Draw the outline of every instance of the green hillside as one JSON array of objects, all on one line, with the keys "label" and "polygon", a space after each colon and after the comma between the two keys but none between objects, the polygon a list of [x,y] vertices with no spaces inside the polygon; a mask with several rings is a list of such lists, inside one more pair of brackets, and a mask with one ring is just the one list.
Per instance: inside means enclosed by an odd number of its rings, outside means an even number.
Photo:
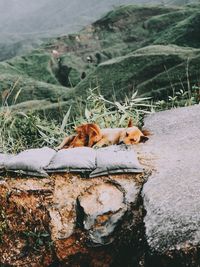
[{"label": "green hillside", "polygon": [[150,46],[138,50],[125,56],[114,58],[105,62],[100,64],[86,79],[77,85],[76,92],[85,92],[90,85],[93,89],[97,84],[100,88],[102,93],[112,98],[113,90],[120,100],[126,94],[131,94],[133,90],[137,90],[141,96],[152,96],[156,99],[162,98],[167,95],[170,95],[172,89],[169,84],[177,83],[178,78],[181,83],[185,83],[187,78],[186,73],[186,66],[188,58],[190,58],[189,66],[190,78],[192,83],[195,83],[197,77],[198,71],[193,63],[194,59],[198,62],[200,53],[200,49],[192,49],[184,48],[173,45],[165,46],[157,45]]},{"label": "green hillside", "polygon": [[[185,90],[199,83],[200,73],[199,69],[200,59],[200,40],[199,36],[200,18],[199,5],[190,5],[182,7],[144,6],[127,5],[116,8],[108,13],[102,18],[77,33],[50,39],[38,49],[20,57],[16,57],[0,63],[0,80],[1,104],[12,105],[14,110],[27,110],[32,109],[47,114],[51,113],[55,117],[63,115],[72,103],[75,111],[75,104],[80,97],[84,104],[89,88],[99,87],[104,96],[111,99],[114,93],[119,101],[127,95],[131,95],[133,91],[137,90],[139,95],[152,97],[157,100],[165,99],[176,90]],[[57,51],[57,55],[53,54],[53,50]]]}]

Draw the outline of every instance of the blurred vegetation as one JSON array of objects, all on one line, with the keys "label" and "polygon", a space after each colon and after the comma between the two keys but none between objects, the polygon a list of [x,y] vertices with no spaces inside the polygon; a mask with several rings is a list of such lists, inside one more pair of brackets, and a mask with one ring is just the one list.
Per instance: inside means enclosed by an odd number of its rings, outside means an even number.
[{"label": "blurred vegetation", "polygon": [[163,100],[155,102],[151,98],[137,97],[137,91],[131,97],[127,97],[122,101],[116,101],[113,96],[113,101],[105,99],[97,87],[96,89],[90,90],[87,99],[87,105],[85,106],[80,98],[76,104],[76,113],[71,115],[71,106],[65,115],[61,123],[53,119],[49,120],[43,116],[42,118],[38,113],[30,112],[26,114],[24,112],[12,111],[9,106],[2,106],[0,114],[0,146],[1,152],[17,153],[22,150],[29,148],[48,146],[53,148],[58,145],[66,134],[68,135],[74,132],[75,127],[80,124],[90,122],[98,123],[102,128],[109,127],[126,127],[130,118],[132,118],[135,125],[141,127],[143,122],[143,118],[145,115],[156,111],[183,106],[187,106],[199,103],[200,99],[200,87],[196,86],[197,87],[188,88],[188,90],[181,89],[178,91],[174,91],[174,95],[168,97],[167,101]]},{"label": "blurred vegetation", "polygon": [[126,127],[128,119],[132,117],[137,125],[141,126],[143,117],[147,113],[160,110],[199,103],[200,72],[199,68],[200,60],[200,43],[199,35],[200,21],[199,4],[179,7],[159,6],[138,6],[132,5],[116,7],[102,18],[88,26],[78,33],[49,39],[46,43],[29,53],[0,63],[0,147],[3,152],[17,152],[32,147],[40,147],[46,145],[53,147],[57,145],[65,135],[73,132],[76,125],[86,122],[96,122],[102,127]]},{"label": "blurred vegetation", "polygon": [[[189,67],[190,83],[194,85],[199,81],[199,69],[195,66],[199,64],[200,57],[199,30],[200,25],[199,14],[199,4],[179,7],[159,6],[139,6],[131,5],[116,7],[102,18],[75,34],[48,39],[43,45],[29,53],[0,63],[0,92],[2,96],[0,102],[4,102],[4,97],[19,78],[18,85],[9,100],[11,104],[16,93],[20,88],[20,94],[17,100],[16,104],[24,103],[24,108],[27,101],[27,111],[31,100],[38,101],[35,105],[31,104],[33,108],[45,113],[49,110],[57,114],[60,102],[62,107],[66,104],[65,112],[76,98],[81,96],[85,98],[88,92],[88,88],[100,87],[102,94],[107,98],[111,98],[114,89],[117,100],[119,100],[137,90],[139,95],[161,99],[172,93],[169,86],[169,79],[166,71],[177,74],[170,77],[173,83],[178,85],[177,90],[181,83],[187,83],[185,74],[188,58],[190,62]],[[57,55],[53,55],[53,51],[58,51]]]}]

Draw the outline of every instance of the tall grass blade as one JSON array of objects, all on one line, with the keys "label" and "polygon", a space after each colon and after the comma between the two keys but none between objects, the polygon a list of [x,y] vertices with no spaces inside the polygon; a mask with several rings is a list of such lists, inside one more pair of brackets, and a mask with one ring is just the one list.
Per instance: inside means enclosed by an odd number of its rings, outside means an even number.
[{"label": "tall grass blade", "polygon": [[71,110],[71,106],[70,106],[65,116],[64,117],[61,125],[60,130],[63,132],[66,126],[70,116]]}]

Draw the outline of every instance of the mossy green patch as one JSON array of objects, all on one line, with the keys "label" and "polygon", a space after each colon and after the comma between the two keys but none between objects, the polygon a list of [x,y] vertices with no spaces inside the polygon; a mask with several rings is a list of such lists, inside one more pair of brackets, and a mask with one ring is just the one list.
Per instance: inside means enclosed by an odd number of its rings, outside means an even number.
[{"label": "mossy green patch", "polygon": [[57,78],[61,85],[68,87],[73,87],[77,85],[81,80],[84,77],[93,69],[94,69],[94,64],[92,64],[87,61],[87,57],[86,55],[80,56],[79,57],[72,52],[69,53],[62,56],[58,59],[58,68],[55,74]]},{"label": "mossy green patch", "polygon": [[16,75],[5,74],[1,74],[0,77],[0,83],[1,101],[3,104],[6,100],[9,105],[11,105],[17,103],[18,103],[29,100],[37,100],[46,99],[51,101],[52,102],[57,102],[57,101],[70,98],[70,89],[61,86],[50,84],[32,79],[27,77]]},{"label": "mossy green patch", "polygon": [[140,95],[152,96],[156,99],[166,99],[169,95],[173,95],[175,91],[177,91],[181,89],[185,91],[190,90],[195,85],[199,85],[200,75],[200,71],[198,67],[196,67],[200,65],[200,50],[199,54],[184,60],[182,63],[175,66],[171,68],[166,68],[165,71],[160,73],[151,79],[147,80],[143,83],[138,86],[138,91],[142,94]]},{"label": "mossy green patch", "polygon": [[180,10],[176,11],[178,10],[165,14],[163,14],[151,17],[150,19],[146,20],[144,25],[146,29],[148,29],[152,34],[157,33],[161,33],[170,27],[170,28],[174,26],[179,22],[187,18],[193,14],[194,12],[194,11],[191,7],[191,9],[180,8]]},{"label": "mossy green patch", "polygon": [[35,50],[33,52],[21,57],[16,57],[6,62],[15,68],[16,70],[25,75],[37,80],[42,81],[53,84],[59,84],[57,80],[53,71],[54,68],[57,63],[55,61],[52,57],[51,54],[44,51],[39,51]]},{"label": "mossy green patch", "polygon": [[[188,57],[194,57],[199,54],[199,50],[187,48],[180,48],[177,46],[167,46],[169,47],[158,45],[160,46],[151,46],[136,51],[123,57],[114,58],[99,65],[93,74],[92,73],[76,87],[76,92],[83,93],[87,91],[91,87],[99,86],[102,93],[108,97],[110,97],[114,94],[119,99],[127,95],[131,94],[133,90],[138,90],[138,94],[145,94],[150,95],[149,92],[154,89],[158,89],[160,85],[152,88],[149,86],[139,86],[142,84],[146,84],[150,80],[156,78],[161,72],[163,75],[163,84],[168,86],[170,83],[167,73],[168,70],[185,62]],[[179,76],[177,72],[175,76],[176,81],[179,81]]]},{"label": "mossy green patch", "polygon": [[172,43],[183,46],[188,46],[198,48],[200,47],[199,29],[200,27],[200,12],[198,11],[194,12],[194,10],[193,9],[193,14],[183,20],[182,20],[172,27],[169,28],[165,31],[162,34],[154,43],[156,44],[160,43],[161,44],[165,44]]}]

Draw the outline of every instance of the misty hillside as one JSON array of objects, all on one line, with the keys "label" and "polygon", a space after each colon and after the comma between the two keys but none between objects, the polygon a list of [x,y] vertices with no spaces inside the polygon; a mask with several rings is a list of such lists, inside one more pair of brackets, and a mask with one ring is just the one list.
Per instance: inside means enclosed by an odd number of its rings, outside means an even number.
[{"label": "misty hillside", "polygon": [[[90,88],[98,87],[106,98],[112,99],[113,93],[119,102],[126,96],[130,96],[134,91],[138,90],[138,96],[145,96],[152,97],[154,101],[165,100],[182,90],[186,95],[188,90],[198,87],[200,79],[199,65],[200,61],[200,41],[199,37],[200,19],[199,5],[193,5],[181,7],[149,6],[142,6],[128,5],[115,8],[99,19],[79,32],[49,39],[43,44],[31,52],[0,63],[0,81],[1,105],[11,105],[14,110],[21,110],[25,111],[34,110],[49,116],[62,118],[68,108],[73,105],[72,113],[76,111],[78,98],[84,104]],[[57,54],[52,54],[55,49]]]},{"label": "misty hillside", "polygon": [[66,0],[49,0],[33,1],[28,4],[26,0],[1,0],[0,5],[0,10],[3,11],[0,18],[0,23],[1,39],[4,36],[12,36],[12,38],[16,37],[20,35],[24,37],[27,35],[29,37],[35,35],[42,37],[63,34],[70,31],[75,31],[79,29],[83,26],[93,21],[107,11],[114,5],[139,2],[144,3],[148,1],[118,0],[87,0],[83,1],[77,0],[72,1]]},{"label": "misty hillside", "polygon": [[57,36],[80,30],[84,26],[96,20],[115,6],[122,4],[126,4],[130,3],[135,4],[160,4],[164,5],[171,4],[175,4],[179,5],[197,1],[199,0],[153,0],[149,1],[145,0],[83,0],[79,0],[36,0],[27,2],[27,0],[0,0],[0,7],[1,12],[0,21],[0,60],[4,60],[12,57],[16,55],[20,55],[39,45],[47,37]]},{"label": "misty hillside", "polygon": [[83,0],[85,1],[77,0],[72,1],[68,0],[41,0],[29,1],[27,6],[27,0],[0,0],[0,7],[1,12],[0,23],[1,39],[3,36],[16,35],[20,35],[20,34],[29,36],[37,34],[41,37],[63,34],[70,31],[74,31],[79,29],[84,25],[90,23],[112,8],[114,6],[131,3],[138,4],[184,4],[195,1],[181,0],[150,0],[152,1],[143,0]]}]

